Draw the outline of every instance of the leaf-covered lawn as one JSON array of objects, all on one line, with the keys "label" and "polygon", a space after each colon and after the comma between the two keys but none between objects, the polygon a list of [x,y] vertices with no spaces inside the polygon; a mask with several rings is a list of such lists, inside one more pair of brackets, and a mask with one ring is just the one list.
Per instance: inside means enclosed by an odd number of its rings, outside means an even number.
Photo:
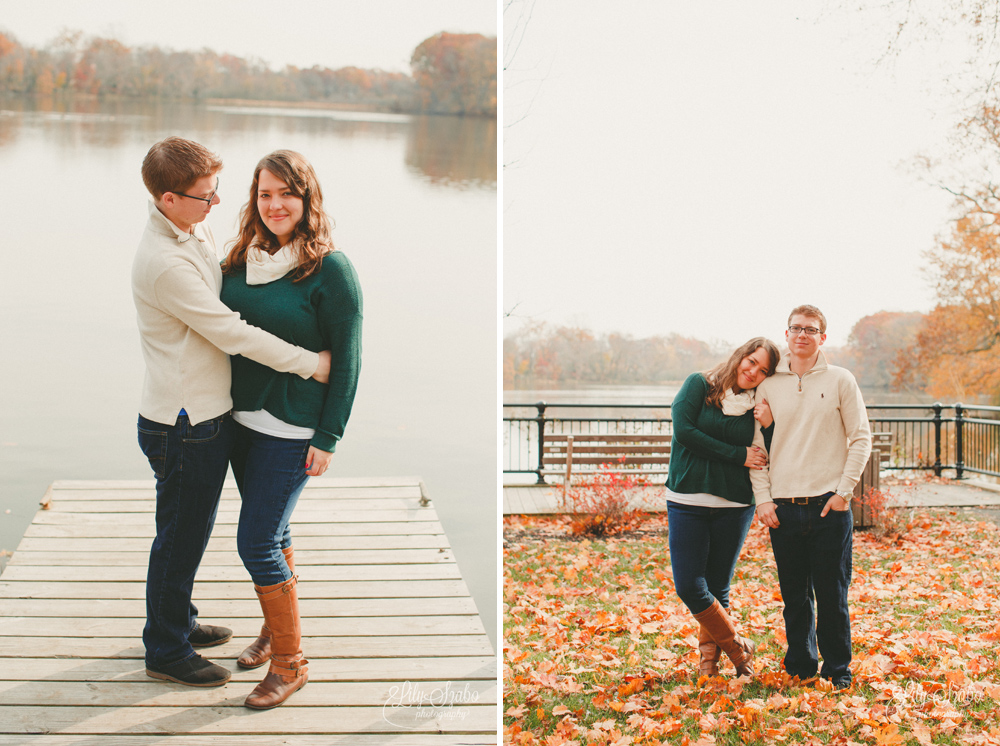
[{"label": "leaf-covered lawn", "polygon": [[673,592],[665,518],[652,519],[636,537],[597,541],[567,540],[564,519],[505,519],[504,580],[504,741],[517,744],[760,744],[781,743],[884,744],[1000,744],[1000,532],[995,525],[943,510],[915,515],[903,539],[890,543],[858,530],[854,536],[854,572],[850,595],[854,687],[838,693],[825,681],[792,682],[779,667],[785,644],[781,599],[766,527],[755,520],[737,567],[730,599],[738,629],[757,642],[756,678],[735,679],[731,663],[723,657],[721,677],[697,681],[697,623]]}]

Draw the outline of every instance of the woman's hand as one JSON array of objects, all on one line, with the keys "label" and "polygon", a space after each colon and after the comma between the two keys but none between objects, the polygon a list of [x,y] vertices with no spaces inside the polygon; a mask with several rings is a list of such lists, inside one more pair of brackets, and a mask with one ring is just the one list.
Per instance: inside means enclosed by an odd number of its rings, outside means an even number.
[{"label": "woman's hand", "polygon": [[773,424],[773,418],[769,404],[766,399],[762,399],[757,402],[754,408],[754,417],[763,429],[769,427]]},{"label": "woman's hand", "polygon": [[325,384],[329,382],[329,375],[331,367],[332,355],[330,350],[323,350],[318,353],[319,359],[317,368],[311,378]]},{"label": "woman's hand", "polygon": [[332,459],[333,453],[320,450],[310,445],[308,450],[305,467],[307,475],[312,476],[318,476],[323,474],[327,469]]},{"label": "woman's hand", "polygon": [[744,465],[752,469],[761,470],[767,463],[767,458],[766,453],[756,446],[747,447],[747,457]]}]

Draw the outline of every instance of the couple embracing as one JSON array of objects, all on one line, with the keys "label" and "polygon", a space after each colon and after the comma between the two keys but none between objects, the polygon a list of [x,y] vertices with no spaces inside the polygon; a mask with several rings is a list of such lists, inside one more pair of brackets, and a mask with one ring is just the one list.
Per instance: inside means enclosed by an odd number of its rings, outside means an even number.
[{"label": "couple embracing", "polygon": [[667,487],[670,559],[676,591],[699,623],[700,675],[717,675],[722,652],[732,661],[738,675],[753,675],[754,642],[738,633],[729,611],[729,587],[743,543],[755,515],[768,527],[781,589],[787,646],[782,663],[788,674],[805,680],[818,674],[840,689],[851,686],[851,639],[848,593],[852,570],[852,516],[850,500],[871,452],[871,432],[860,389],[850,371],[828,364],[821,348],[826,338],[826,318],[816,306],[802,305],[791,311],[785,335],[788,348],[783,355],[770,340],[758,336],[735,351],[728,361],[705,374],[694,373],[685,382],[672,403],[673,435]]},{"label": "couple embracing", "polygon": [[303,655],[294,554],[289,525],[293,509],[308,477],[325,473],[350,415],[360,370],[362,297],[354,267],[333,245],[320,187],[312,166],[298,153],[282,149],[262,158],[252,176],[248,201],[242,208],[239,232],[221,266],[212,232],[203,221],[219,200],[220,158],[196,142],[172,136],[151,146],[142,165],[142,178],[151,196],[148,221],[132,265],[132,287],[146,372],[138,420],[138,441],[156,476],[156,533],[150,553],[146,587],[145,664],[149,677],[200,687],[220,686],[230,679],[230,670],[199,655],[194,649],[222,644],[233,637],[229,628],[199,624],[192,598],[193,582],[214,525],[225,476],[231,463],[242,500],[237,535],[238,552],[252,580],[265,620],[260,634],[236,661],[243,669],[270,664],[268,672],[244,702],[249,708],[266,709],[279,705],[307,682],[307,661]]}]

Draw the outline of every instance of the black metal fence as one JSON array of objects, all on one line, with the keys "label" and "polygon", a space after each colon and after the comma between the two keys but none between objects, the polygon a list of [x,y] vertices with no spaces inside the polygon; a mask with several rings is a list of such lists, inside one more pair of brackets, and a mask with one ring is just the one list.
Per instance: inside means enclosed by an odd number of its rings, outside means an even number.
[{"label": "black metal fence", "polygon": [[[946,470],[953,470],[956,478],[961,479],[971,473],[1000,477],[1000,407],[984,406],[947,405],[935,404],[874,404],[866,406],[873,433],[884,433],[882,439],[890,444],[890,456],[883,468],[898,470],[932,470],[938,477]],[[503,472],[509,474],[535,474],[539,483],[545,483],[545,476],[562,472],[545,469],[542,460],[545,437],[554,434],[672,434],[670,405],[599,404],[550,404],[539,402],[503,405]]]}]

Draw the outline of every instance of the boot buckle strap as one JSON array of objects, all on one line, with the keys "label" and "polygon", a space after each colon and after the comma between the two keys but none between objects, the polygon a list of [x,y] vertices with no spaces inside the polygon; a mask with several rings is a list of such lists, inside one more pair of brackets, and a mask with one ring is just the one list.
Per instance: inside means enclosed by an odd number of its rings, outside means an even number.
[{"label": "boot buckle strap", "polygon": [[291,660],[284,660],[279,657],[271,655],[271,669],[289,674],[296,678],[305,674],[304,670],[309,662],[305,657]]}]

